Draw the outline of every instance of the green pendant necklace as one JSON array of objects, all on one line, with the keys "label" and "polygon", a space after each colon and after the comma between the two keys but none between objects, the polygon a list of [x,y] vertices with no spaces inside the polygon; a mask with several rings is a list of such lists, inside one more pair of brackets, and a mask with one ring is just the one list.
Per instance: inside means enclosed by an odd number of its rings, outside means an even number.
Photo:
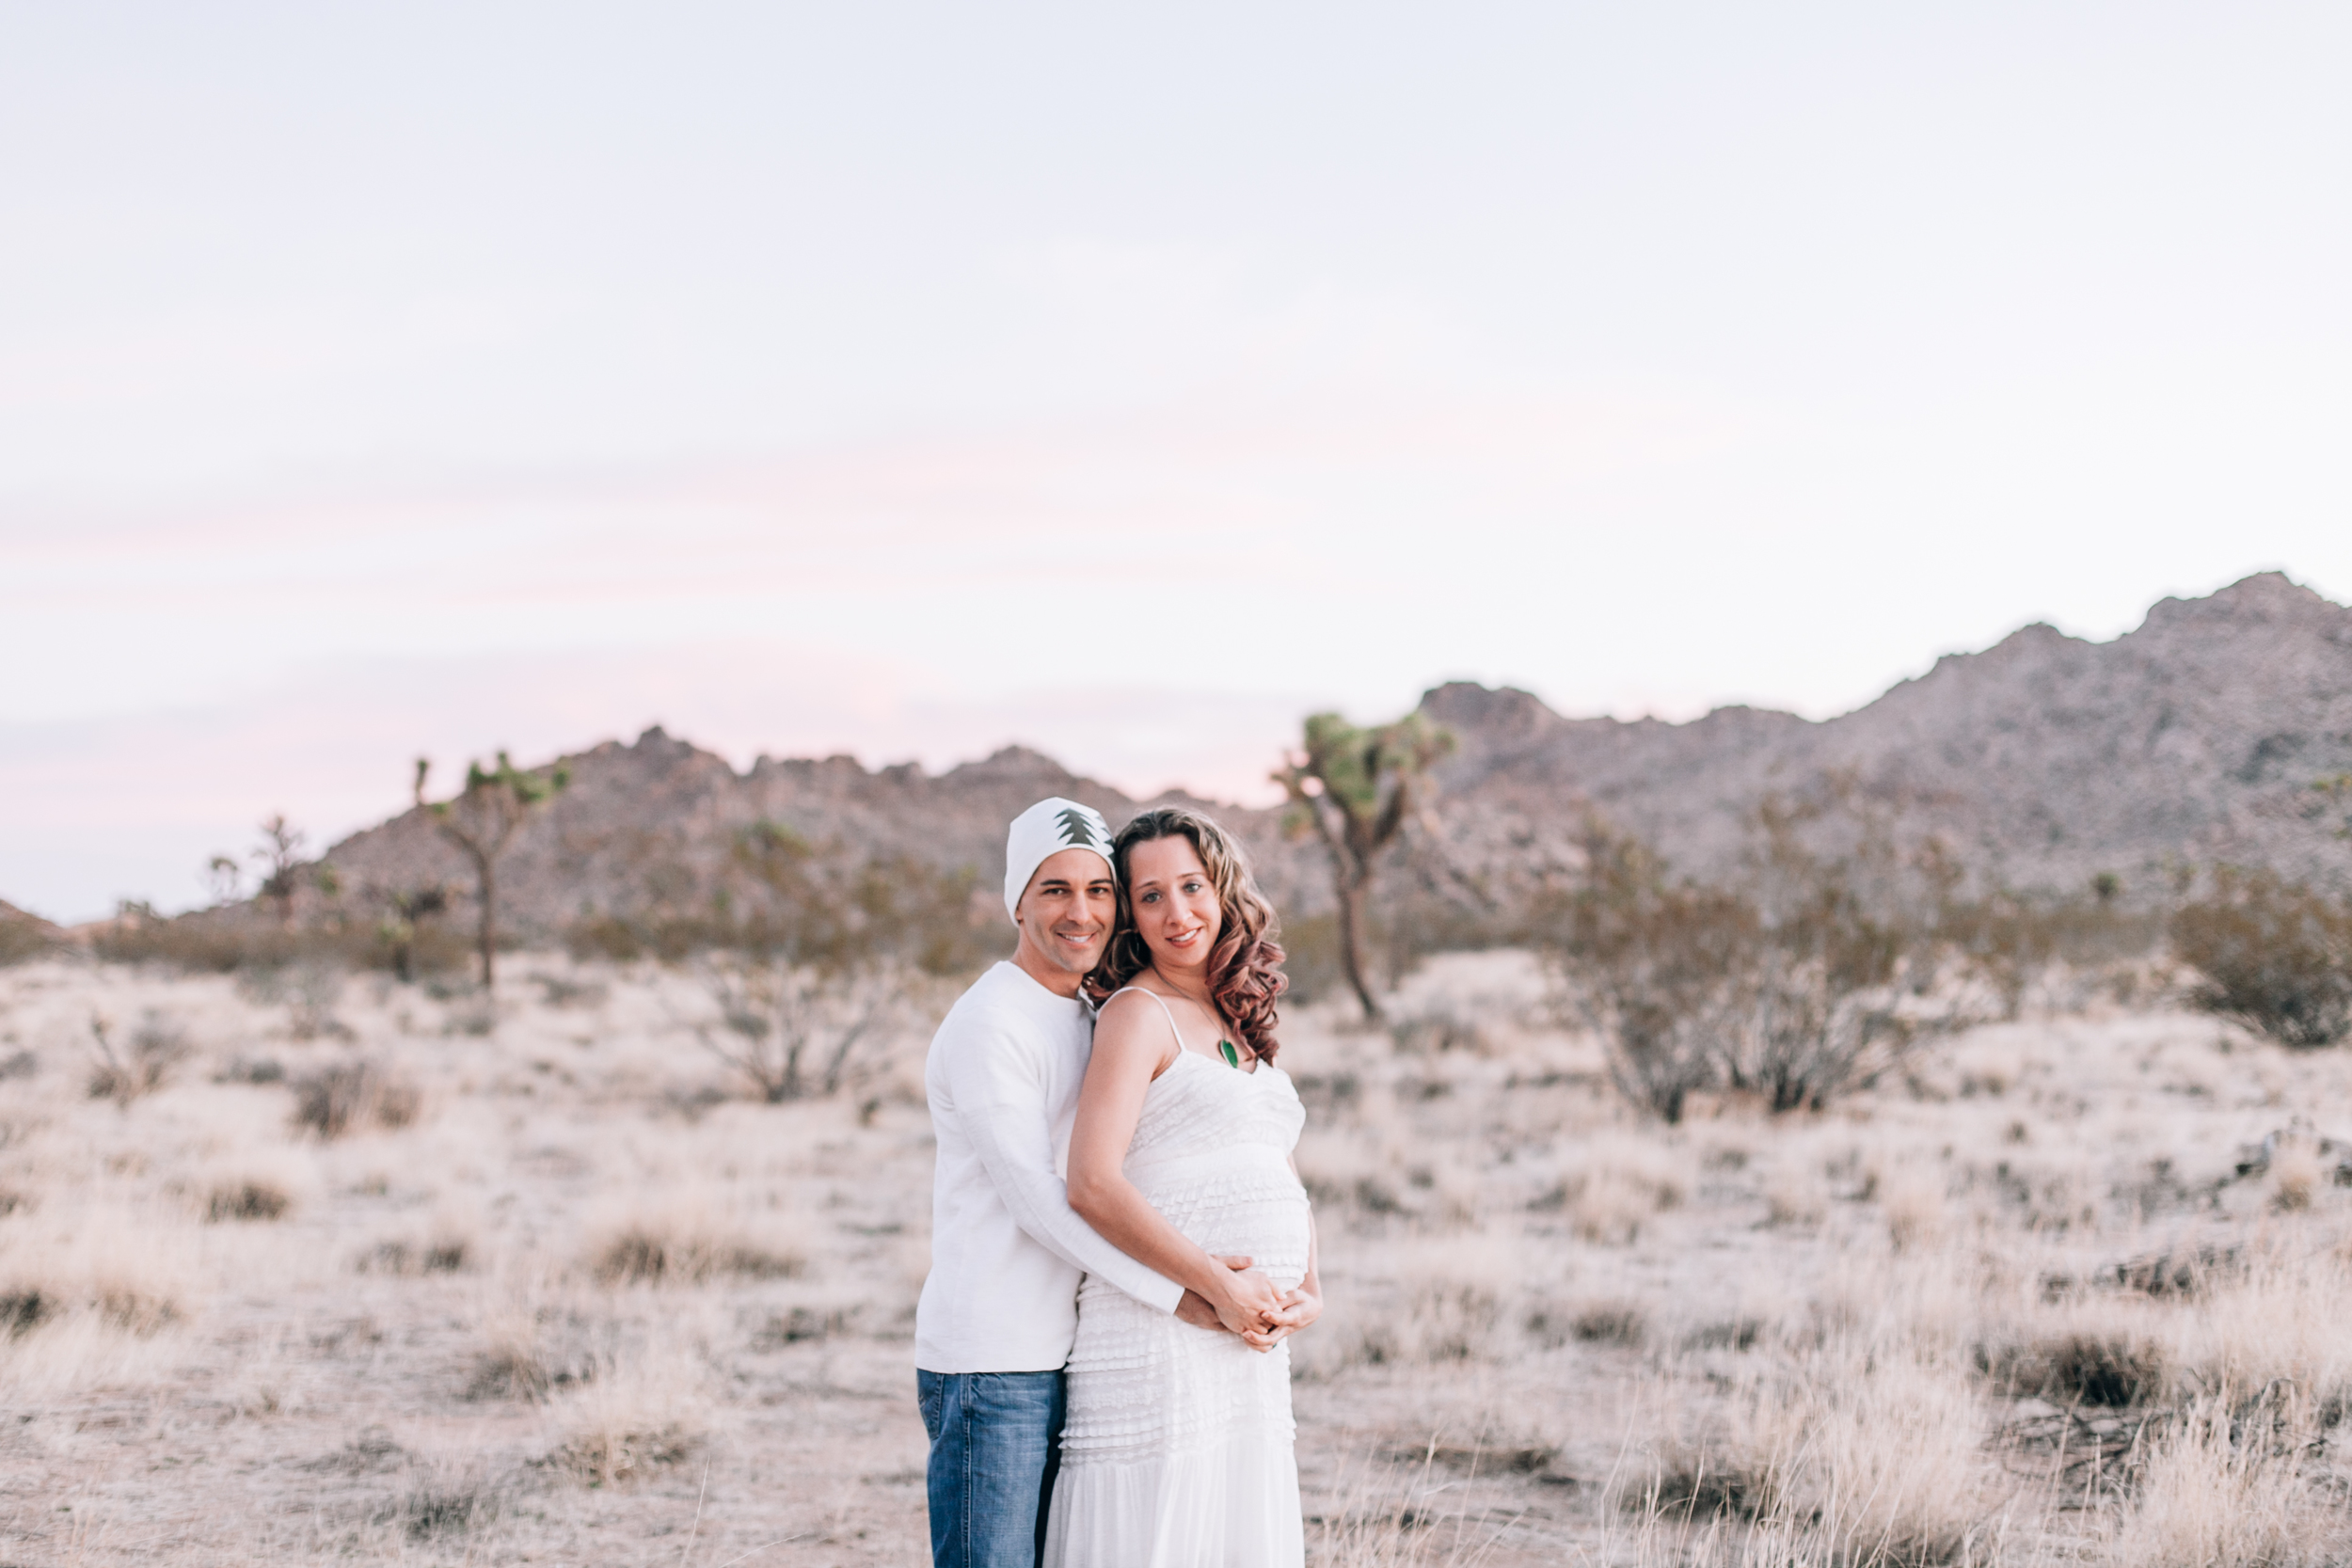
[{"label": "green pendant necklace", "polygon": [[1238,1069],[1240,1066],[1239,1054],[1233,1043],[1221,1038],[1218,1042],[1218,1049],[1228,1066]]}]

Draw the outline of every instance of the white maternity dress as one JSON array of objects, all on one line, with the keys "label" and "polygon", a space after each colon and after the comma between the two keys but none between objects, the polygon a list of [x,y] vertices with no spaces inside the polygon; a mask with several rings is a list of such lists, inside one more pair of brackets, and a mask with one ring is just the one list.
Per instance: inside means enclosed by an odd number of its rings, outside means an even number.
[{"label": "white maternity dress", "polygon": [[[1075,1342],[1068,1367],[1068,1411],[1044,1558],[1047,1568],[1298,1568],[1303,1562],[1303,1528],[1295,1458],[1288,1342],[1260,1354],[1228,1332],[1191,1326],[1089,1275],[1080,1288]],[[1288,1161],[1304,1123],[1304,1110],[1289,1076],[1263,1061],[1251,1071],[1183,1049],[1149,1086],[1123,1169],[1135,1188],[1177,1229],[1212,1255],[1247,1255],[1281,1290],[1296,1289],[1310,1261],[1309,1201]]]}]

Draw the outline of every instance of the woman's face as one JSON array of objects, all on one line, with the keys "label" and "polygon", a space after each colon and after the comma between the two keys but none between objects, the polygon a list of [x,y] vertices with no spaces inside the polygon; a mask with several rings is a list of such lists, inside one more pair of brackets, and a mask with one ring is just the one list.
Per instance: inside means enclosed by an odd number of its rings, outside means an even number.
[{"label": "woman's face", "polygon": [[1203,970],[1221,932],[1222,911],[1210,877],[1190,839],[1180,833],[1134,845],[1128,858],[1130,905],[1136,927],[1163,973]]}]

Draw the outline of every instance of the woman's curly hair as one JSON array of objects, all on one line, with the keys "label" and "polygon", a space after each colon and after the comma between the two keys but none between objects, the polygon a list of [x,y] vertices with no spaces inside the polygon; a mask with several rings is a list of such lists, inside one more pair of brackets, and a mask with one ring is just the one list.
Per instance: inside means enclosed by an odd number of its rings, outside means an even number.
[{"label": "woman's curly hair", "polygon": [[1145,810],[1118,832],[1111,851],[1118,882],[1118,919],[1104,957],[1086,981],[1090,994],[1100,1003],[1152,965],[1152,954],[1136,925],[1131,905],[1130,858],[1136,844],[1181,835],[1191,842],[1208,873],[1221,910],[1221,928],[1208,963],[1210,999],[1259,1059],[1270,1063],[1279,1050],[1277,1001],[1286,988],[1276,911],[1257,887],[1242,847],[1212,818],[1183,807],[1168,806]]}]

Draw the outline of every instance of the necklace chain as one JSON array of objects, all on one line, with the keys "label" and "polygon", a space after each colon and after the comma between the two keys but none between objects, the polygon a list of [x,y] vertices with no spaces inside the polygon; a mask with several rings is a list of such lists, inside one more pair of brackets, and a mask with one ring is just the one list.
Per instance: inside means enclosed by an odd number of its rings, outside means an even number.
[{"label": "necklace chain", "polygon": [[[1241,1066],[1241,1049],[1225,1037],[1228,1032],[1226,1020],[1220,1012],[1201,998],[1195,998],[1177,985],[1154,963],[1149,972],[1180,999],[1199,1008],[1209,1015],[1216,1024],[1218,1037],[1217,1045],[1219,1055],[1229,1066],[1238,1069]],[[1254,1059],[1256,1053],[1252,1049],[1249,1053]]]}]

